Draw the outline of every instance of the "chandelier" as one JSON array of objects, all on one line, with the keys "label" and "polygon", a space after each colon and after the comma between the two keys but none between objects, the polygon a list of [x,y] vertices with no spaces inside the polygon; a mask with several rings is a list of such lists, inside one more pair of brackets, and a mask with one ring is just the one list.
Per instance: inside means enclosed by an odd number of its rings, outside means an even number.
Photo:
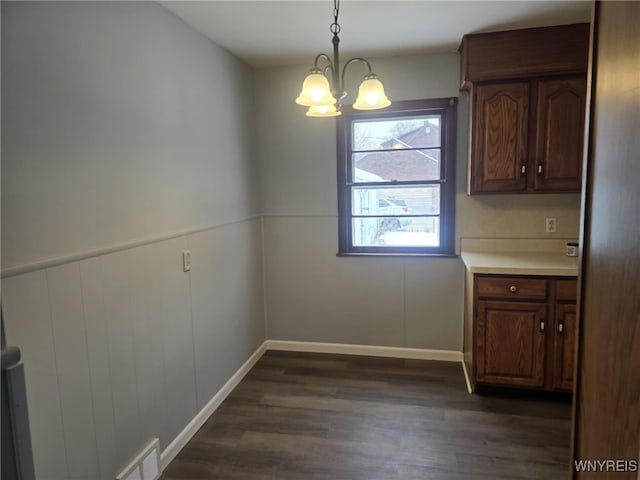
[{"label": "chandelier", "polygon": [[[347,67],[358,62],[364,63],[368,69],[368,73],[360,83],[358,96],[353,105],[354,110],[372,110],[388,107],[391,103],[385,94],[383,84],[372,71],[370,64],[366,59],[358,57],[348,60],[340,72],[339,53],[339,33],[341,28],[338,22],[339,0],[334,0],[334,22],[330,25],[330,30],[333,35],[333,61],[328,55],[321,53],[315,57],[314,65],[304,80],[302,90],[296,100],[297,104],[309,107],[306,115],[312,117],[332,117],[341,115],[341,101],[348,95],[344,90],[344,78]],[[319,63],[322,59],[325,64],[324,68],[320,68]]]}]

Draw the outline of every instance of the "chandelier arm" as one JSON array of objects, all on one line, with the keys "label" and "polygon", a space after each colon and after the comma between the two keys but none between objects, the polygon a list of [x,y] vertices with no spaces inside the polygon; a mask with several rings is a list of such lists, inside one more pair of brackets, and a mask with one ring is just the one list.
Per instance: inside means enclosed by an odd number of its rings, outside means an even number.
[{"label": "chandelier arm", "polygon": [[[320,53],[315,57],[314,64],[314,69],[318,72],[322,72],[334,85],[330,85],[331,91],[335,96],[337,90],[340,88],[337,81],[336,69],[334,61],[325,53]],[[325,60],[326,64],[323,68],[320,68],[319,64],[321,60]]]},{"label": "chandelier arm", "polygon": [[[322,73],[328,78],[332,78],[334,75],[334,69],[332,64],[330,63],[329,63],[322,69]],[[330,73],[330,76],[327,74]]]},{"label": "chandelier arm", "polygon": [[326,60],[333,69],[333,63],[331,59],[328,55],[324,53],[319,53],[315,58],[314,63],[314,67],[318,68],[319,62],[322,59]]},{"label": "chandelier arm", "polygon": [[372,74],[372,70],[369,62],[365,59],[361,57],[354,57],[347,61],[343,67],[341,81],[342,81],[341,85],[344,85],[345,73],[348,66],[355,63],[360,62],[361,62],[365,63],[368,69],[368,74]]}]

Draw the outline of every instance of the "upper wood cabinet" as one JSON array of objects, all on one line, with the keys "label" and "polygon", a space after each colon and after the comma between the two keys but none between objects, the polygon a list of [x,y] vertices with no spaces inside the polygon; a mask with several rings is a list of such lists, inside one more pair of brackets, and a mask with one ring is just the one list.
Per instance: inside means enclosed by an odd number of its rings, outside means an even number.
[{"label": "upper wood cabinet", "polygon": [[468,190],[469,194],[579,192],[581,188],[581,173],[585,116],[588,39],[588,23],[564,26],[470,35],[464,37],[462,45],[462,88],[470,90],[470,125]]},{"label": "upper wood cabinet", "polygon": [[586,95],[586,78],[579,76],[559,79],[541,80],[537,82],[537,99],[535,153],[532,159],[535,164],[533,188],[537,191],[580,191],[581,187]]},{"label": "upper wood cabinet", "polygon": [[470,193],[576,192],[581,189],[584,122],[586,95],[586,79],[580,76],[511,82],[483,83],[472,88],[472,117],[470,164]]},{"label": "upper wood cabinet", "polygon": [[474,113],[475,119],[473,123],[471,156],[473,160],[470,166],[471,190],[475,193],[512,191],[517,192],[526,190],[527,186],[526,172],[528,159],[529,135],[528,123],[530,106],[530,89],[529,82],[506,83],[479,85],[474,92]]}]

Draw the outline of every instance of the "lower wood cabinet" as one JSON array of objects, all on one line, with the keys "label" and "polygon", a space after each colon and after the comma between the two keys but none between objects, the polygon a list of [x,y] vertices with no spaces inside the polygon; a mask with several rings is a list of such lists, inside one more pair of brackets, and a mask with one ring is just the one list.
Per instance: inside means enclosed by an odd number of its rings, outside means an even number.
[{"label": "lower wood cabinet", "polygon": [[563,391],[570,391],[573,386],[574,354],[575,344],[577,282],[575,278],[506,276],[498,275],[472,275],[466,286],[474,290],[467,294],[467,318],[465,322],[465,360],[473,384],[501,386]]},{"label": "lower wood cabinet", "polygon": [[575,304],[559,304],[555,306],[556,312],[556,327],[557,331],[554,334],[554,344],[553,348],[554,360],[554,367],[552,379],[554,389],[565,390],[571,390],[573,386],[574,374],[574,360],[576,328],[576,308]]},{"label": "lower wood cabinet", "polygon": [[542,387],[544,382],[545,340],[544,333],[541,326],[544,325],[546,314],[546,305],[539,303],[524,303],[504,301],[478,301],[477,306],[476,331],[476,382],[481,383],[512,385],[527,387]]}]

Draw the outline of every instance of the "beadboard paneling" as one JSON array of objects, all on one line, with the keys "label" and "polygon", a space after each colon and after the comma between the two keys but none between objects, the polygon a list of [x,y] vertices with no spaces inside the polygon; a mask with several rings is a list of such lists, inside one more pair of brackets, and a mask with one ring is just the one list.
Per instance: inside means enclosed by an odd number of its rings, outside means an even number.
[{"label": "beadboard paneling", "polygon": [[269,217],[264,219],[264,244],[266,264],[266,302],[268,339],[388,346],[404,346],[404,286],[403,261],[396,258],[373,257],[365,258],[336,258],[337,220],[331,217]]},{"label": "beadboard paneling", "polygon": [[83,309],[87,339],[87,350],[89,354],[89,365],[91,385],[96,443],[98,456],[100,480],[112,480],[110,469],[123,463],[125,459],[119,460],[117,456],[117,444],[115,430],[115,414],[113,404],[111,373],[109,365],[109,344],[105,341],[108,337],[108,326],[106,322],[102,267],[102,258],[97,257],[79,263],[82,291]]},{"label": "beadboard paneling", "polygon": [[109,350],[109,367],[111,375],[112,388],[111,393],[113,400],[117,453],[119,459],[126,458],[127,452],[131,456],[144,441],[140,436],[139,408],[137,394],[137,382],[135,365],[134,338],[133,324],[135,308],[134,303],[140,292],[137,288],[136,275],[128,270],[139,268],[136,264],[137,248],[104,256],[103,259],[103,274],[104,296],[107,330],[106,340]]},{"label": "beadboard paneling", "polygon": [[2,285],[3,319],[4,317],[7,344],[20,346],[25,367],[25,373],[32,446],[34,453],[34,462],[36,477],[45,480],[64,479],[68,478],[67,454],[64,438],[64,429],[58,375],[52,329],[47,280],[45,271],[39,271],[3,280]]},{"label": "beadboard paneling", "polygon": [[[255,219],[203,232],[8,278],[3,283],[3,306],[8,343],[22,348],[26,373],[34,456],[38,478],[45,480],[79,479],[112,479],[152,437],[160,437],[162,450],[168,446],[265,339],[264,333],[260,220]],[[182,250],[192,248],[192,272],[182,272]]]},{"label": "beadboard paneling", "polygon": [[187,249],[187,239],[183,237],[149,246],[150,269],[148,283],[150,294],[150,306],[155,338],[154,347],[150,354],[156,358],[156,367],[164,371],[164,387],[157,386],[157,390],[163,390],[162,400],[164,405],[159,411],[165,409],[171,418],[167,418],[166,429],[161,436],[161,445],[167,445],[193,417],[196,413],[196,390],[194,370],[193,345],[193,331],[189,290],[190,274],[182,271],[182,251]]},{"label": "beadboard paneling", "polygon": [[255,308],[262,304],[262,274],[260,248],[260,221],[249,222],[190,236],[189,243],[192,254],[191,289],[193,316],[195,369],[198,388],[198,409],[202,408],[206,403],[259,345],[264,338],[263,313]]},{"label": "beadboard paneling", "polygon": [[59,387],[64,427],[64,442],[67,452],[67,460],[70,478],[84,479],[89,478],[98,470],[98,462],[89,367],[86,329],[83,311],[83,305],[79,266],[74,263],[53,268],[46,271],[53,342],[56,358],[57,379]]}]

